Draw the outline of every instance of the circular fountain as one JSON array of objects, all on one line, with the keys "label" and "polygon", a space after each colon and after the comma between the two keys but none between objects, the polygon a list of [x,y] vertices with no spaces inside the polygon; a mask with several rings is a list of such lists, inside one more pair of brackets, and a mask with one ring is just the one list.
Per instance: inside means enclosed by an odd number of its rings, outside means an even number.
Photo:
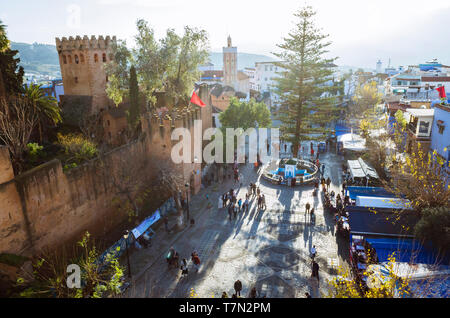
[{"label": "circular fountain", "polygon": [[263,178],[275,184],[287,184],[287,180],[291,178],[296,178],[296,185],[299,185],[313,182],[316,178],[319,171],[316,165],[308,161],[302,160],[295,158],[290,158],[288,159],[281,159],[274,161],[270,162],[265,168],[262,175]]}]

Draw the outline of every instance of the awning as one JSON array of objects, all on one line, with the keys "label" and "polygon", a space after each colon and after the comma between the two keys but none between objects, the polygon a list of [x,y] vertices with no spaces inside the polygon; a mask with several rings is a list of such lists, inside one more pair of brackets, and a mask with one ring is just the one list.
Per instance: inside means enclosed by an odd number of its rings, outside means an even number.
[{"label": "awning", "polygon": [[347,161],[350,171],[351,177],[354,178],[370,178],[379,179],[377,172],[372,168],[365,163],[360,157],[358,160],[349,160]]},{"label": "awning", "polygon": [[358,135],[350,133],[351,134],[345,134],[338,136],[337,141],[342,143],[343,147],[343,149],[345,149],[353,151],[362,151],[366,150],[366,143],[365,139]]},{"label": "awning", "polygon": [[403,209],[411,209],[411,203],[409,200],[392,197],[381,197],[361,196],[357,196],[355,205],[358,206],[376,208],[380,208]]},{"label": "awning", "polygon": [[366,176],[366,175],[357,160],[348,160],[348,164],[350,172],[352,178],[365,178]]},{"label": "awning", "polygon": [[352,200],[356,200],[357,195],[358,196],[362,196],[381,197],[394,197],[396,196],[392,193],[381,187],[366,187],[354,186],[350,186],[346,188],[346,195],[348,195]]},{"label": "awning", "polygon": [[379,179],[379,177],[377,173],[373,168],[368,165],[360,158],[358,160],[359,164],[360,162],[361,167],[364,172],[367,178],[368,177],[378,179]]},{"label": "awning", "polygon": [[136,239],[142,235],[149,227],[160,219],[160,213],[158,209],[154,214],[146,219],[137,227],[131,231]]}]

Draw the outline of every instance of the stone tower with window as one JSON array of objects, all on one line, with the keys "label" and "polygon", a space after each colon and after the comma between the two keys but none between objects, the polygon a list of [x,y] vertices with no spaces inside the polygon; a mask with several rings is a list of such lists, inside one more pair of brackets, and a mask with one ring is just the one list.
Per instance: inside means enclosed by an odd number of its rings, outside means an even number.
[{"label": "stone tower with window", "polygon": [[233,47],[231,38],[229,35],[227,43],[227,47],[223,47],[223,81],[224,85],[228,86],[235,87],[235,83],[237,82],[237,47]]},{"label": "stone tower with window", "polygon": [[62,39],[56,38],[56,45],[59,57],[61,71],[64,87],[64,95],[73,96],[92,96],[92,113],[96,113],[103,109],[107,109],[110,103],[106,93],[106,84],[108,80],[104,67],[105,63],[109,62],[113,59],[112,46],[116,41],[116,37],[108,37],[99,36],[98,39],[94,36],[90,38],[77,36],[76,38],[70,37],[68,39],[64,37]]}]

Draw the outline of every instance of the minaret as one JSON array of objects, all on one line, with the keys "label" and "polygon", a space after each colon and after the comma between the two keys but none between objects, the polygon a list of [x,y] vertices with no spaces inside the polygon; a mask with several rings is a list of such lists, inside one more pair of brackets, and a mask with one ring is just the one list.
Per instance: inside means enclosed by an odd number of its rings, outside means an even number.
[{"label": "minaret", "polygon": [[232,47],[232,41],[230,36],[228,36],[227,43],[227,47],[223,47],[223,64],[224,80],[223,78],[224,85],[234,87],[237,80],[237,47]]},{"label": "minaret", "polygon": [[377,64],[376,65],[376,73],[378,74],[382,73],[382,64],[381,60],[378,60]]}]

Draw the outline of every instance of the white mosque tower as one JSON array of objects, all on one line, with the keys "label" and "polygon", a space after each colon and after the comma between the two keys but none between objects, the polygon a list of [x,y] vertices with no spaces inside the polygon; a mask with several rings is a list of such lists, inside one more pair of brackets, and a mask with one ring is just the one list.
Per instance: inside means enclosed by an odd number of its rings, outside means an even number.
[{"label": "white mosque tower", "polygon": [[381,60],[377,60],[379,61],[376,63],[376,73],[378,74],[382,73],[382,64]]}]

